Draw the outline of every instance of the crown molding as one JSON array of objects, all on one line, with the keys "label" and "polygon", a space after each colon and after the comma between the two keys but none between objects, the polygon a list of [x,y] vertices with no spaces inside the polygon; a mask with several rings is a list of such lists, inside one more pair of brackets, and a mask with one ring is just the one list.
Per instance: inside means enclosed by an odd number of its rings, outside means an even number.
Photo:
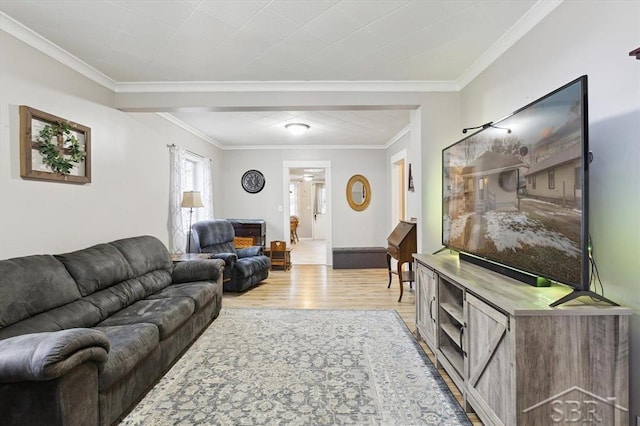
[{"label": "crown molding", "polygon": [[404,136],[410,132],[411,125],[409,124],[402,129],[387,142],[384,146],[385,149],[389,148]]},{"label": "crown molding", "polygon": [[488,49],[457,79],[456,83],[460,91],[474,79],[479,75],[541,21],[551,12],[563,2],[563,0],[538,0],[538,2],[526,13],[501,37]]},{"label": "crown molding", "polygon": [[191,126],[169,113],[162,113],[158,112],[157,115],[161,117],[175,125],[183,129],[197,137],[215,146],[220,149],[225,149],[225,147],[216,140],[210,137],[204,133],[197,129]]},{"label": "crown molding", "polygon": [[117,93],[224,92],[456,92],[461,90],[495,61],[552,11],[561,4],[564,0],[540,0],[524,15],[456,80],[431,81],[427,80],[385,81],[233,81],[182,81],[160,82],[117,82],[88,64],[2,12],[0,12],[0,28],[29,45],[101,85]]},{"label": "crown molding", "polygon": [[[98,70],[2,12],[0,12],[0,29],[15,37],[35,49],[47,55],[73,70],[116,93],[159,93],[192,92],[458,92],[479,75],[557,7],[561,4],[564,0],[539,0],[536,4],[521,18],[455,81],[422,81],[418,80],[406,81],[214,81],[134,82],[116,82]],[[322,146],[302,145],[243,146],[237,147],[224,145],[168,113],[156,113],[161,117],[222,150],[298,149],[387,149],[410,131],[409,126],[403,129],[383,146],[377,145]]]},{"label": "crown molding", "polygon": [[22,24],[0,11],[0,29],[4,31],[39,51],[103,86],[115,92],[117,87],[117,83],[107,76],[88,64]]},{"label": "crown molding", "polygon": [[119,82],[115,90],[118,93],[154,93],[197,92],[450,92],[459,90],[457,83],[453,81],[189,81],[177,82]]},{"label": "crown molding", "polygon": [[454,92],[460,90],[456,81],[428,81],[418,80],[396,81],[217,81],[181,81],[159,82],[116,82],[90,65],[75,56],[2,12],[0,12],[0,28],[20,40],[101,85],[117,93],[174,93],[181,92],[185,93],[202,92]]}]

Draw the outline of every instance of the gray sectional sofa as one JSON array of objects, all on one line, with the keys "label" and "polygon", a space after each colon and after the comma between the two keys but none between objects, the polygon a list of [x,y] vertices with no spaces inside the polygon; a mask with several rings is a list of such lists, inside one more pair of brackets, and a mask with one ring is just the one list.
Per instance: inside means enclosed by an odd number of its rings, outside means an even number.
[{"label": "gray sectional sofa", "polygon": [[61,255],[35,255],[0,261],[0,425],[109,425],[119,420],[167,370],[188,346],[220,312],[224,262],[220,260],[198,260],[173,264],[166,247],[157,239],[148,235],[116,241]]}]

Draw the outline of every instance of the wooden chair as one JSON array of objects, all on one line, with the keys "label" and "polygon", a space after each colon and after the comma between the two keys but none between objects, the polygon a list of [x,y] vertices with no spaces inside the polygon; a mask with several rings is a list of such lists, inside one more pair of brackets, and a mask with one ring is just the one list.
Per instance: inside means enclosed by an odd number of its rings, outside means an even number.
[{"label": "wooden chair", "polygon": [[283,270],[286,271],[291,267],[290,253],[291,249],[286,247],[286,242],[282,241],[274,240],[276,241],[271,241],[270,246],[269,256],[271,260],[272,269],[275,266],[282,266]]},{"label": "wooden chair", "polygon": [[297,228],[299,224],[299,219],[297,216],[294,215],[290,216],[290,240],[293,245],[299,241],[297,233]]}]

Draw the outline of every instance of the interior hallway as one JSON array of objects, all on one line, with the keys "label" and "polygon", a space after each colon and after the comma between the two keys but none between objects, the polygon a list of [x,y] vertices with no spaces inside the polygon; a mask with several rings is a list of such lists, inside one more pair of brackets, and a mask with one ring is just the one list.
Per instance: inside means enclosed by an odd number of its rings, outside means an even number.
[{"label": "interior hallway", "polygon": [[326,244],[326,240],[301,239],[294,244],[287,244],[291,249],[291,261],[293,265],[327,265]]}]

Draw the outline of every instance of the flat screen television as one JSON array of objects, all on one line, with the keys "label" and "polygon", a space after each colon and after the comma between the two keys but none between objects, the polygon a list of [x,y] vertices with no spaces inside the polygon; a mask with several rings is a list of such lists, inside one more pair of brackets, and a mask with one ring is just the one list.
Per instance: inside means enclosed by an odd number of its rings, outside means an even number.
[{"label": "flat screen television", "polygon": [[572,287],[575,291],[552,305],[563,303],[581,295],[600,296],[590,291],[588,238],[588,169],[589,165],[587,75],[578,78],[525,106],[503,119],[480,126],[479,130],[443,150],[443,209],[442,242],[445,247],[459,251],[461,259],[473,262],[533,285],[555,281]]}]

